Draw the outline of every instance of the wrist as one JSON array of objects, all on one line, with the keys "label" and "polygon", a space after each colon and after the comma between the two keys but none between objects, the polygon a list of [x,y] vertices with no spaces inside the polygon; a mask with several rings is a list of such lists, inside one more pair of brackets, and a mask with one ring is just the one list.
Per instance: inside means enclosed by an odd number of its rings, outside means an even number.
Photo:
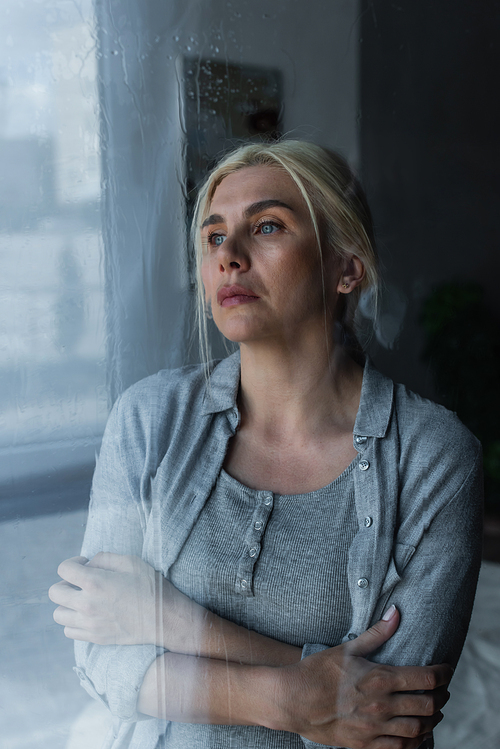
[{"label": "wrist", "polygon": [[156,644],[170,651],[194,655],[198,654],[197,634],[199,636],[199,626],[198,605],[191,599],[182,593],[161,575],[159,586],[159,598],[160,604],[157,609],[157,640]]},{"label": "wrist", "polygon": [[280,730],[307,736],[311,727],[311,719],[321,698],[311,687],[310,680],[299,663],[273,669],[274,685],[275,712],[276,720],[272,727],[276,730]]},{"label": "wrist", "polygon": [[236,670],[240,681],[239,692],[244,694],[250,699],[245,699],[246,713],[244,722],[249,725],[254,724],[274,730],[290,730],[286,706],[287,684],[288,679],[283,679],[283,672],[287,670],[281,667],[265,666],[247,666]]}]

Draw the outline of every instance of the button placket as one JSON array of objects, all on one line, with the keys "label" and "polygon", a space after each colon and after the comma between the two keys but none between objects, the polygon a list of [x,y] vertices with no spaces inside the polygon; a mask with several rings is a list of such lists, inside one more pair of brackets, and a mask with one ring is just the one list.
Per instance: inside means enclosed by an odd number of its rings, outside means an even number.
[{"label": "button placket", "polygon": [[[361,577],[356,581],[357,587],[361,590],[366,590],[369,586],[369,580],[365,577]],[[359,471],[366,472],[370,468],[370,464],[368,460],[362,459],[358,464]],[[373,521],[372,516],[365,516],[364,521],[364,527],[368,528],[372,525]]]},{"label": "button placket", "polygon": [[236,585],[236,591],[242,595],[249,597],[253,596],[253,577],[255,564],[260,556],[261,548],[261,542],[270,516],[274,505],[274,498],[272,492],[259,492],[258,496],[258,500],[248,528],[243,541],[243,547],[237,574]]},{"label": "button placket", "polygon": [[[354,474],[356,507],[358,515],[359,529],[357,551],[355,558],[350,559],[350,590],[355,600],[365,609],[373,605],[378,594],[379,579],[377,571],[374,565],[374,551],[377,547],[378,541],[377,523],[379,516],[376,496],[378,491],[377,472],[379,440],[360,434],[355,434],[353,444],[358,453],[357,465],[358,471]],[[354,639],[366,625],[361,616],[355,616],[351,625],[354,629],[348,634],[348,639]]]}]

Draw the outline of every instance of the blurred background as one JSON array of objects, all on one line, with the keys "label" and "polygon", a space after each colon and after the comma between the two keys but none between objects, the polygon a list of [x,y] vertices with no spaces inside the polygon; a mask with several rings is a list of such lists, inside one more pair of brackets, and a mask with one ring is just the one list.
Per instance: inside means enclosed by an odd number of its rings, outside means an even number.
[{"label": "blurred background", "polygon": [[[436,748],[499,749],[500,718],[493,705],[500,690],[500,458],[498,387],[500,380],[500,265],[499,144],[500,3],[495,0],[473,1],[273,0],[0,0],[0,514],[1,616],[0,721],[3,748],[12,749],[99,749],[108,719],[80,687],[72,669],[72,646],[52,619],[53,606],[45,595],[61,560],[79,553],[92,472],[109,408],[123,388],[161,368],[198,360],[196,340],[192,335],[193,268],[186,241],[186,228],[198,182],[224,149],[245,139],[304,138],[341,151],[360,173],[374,216],[384,277],[380,314],[369,351],[379,369],[417,392],[452,407],[484,443],[486,488],[485,557],[470,635],[455,680],[454,697],[436,734]],[[214,337],[214,351],[224,354]]]}]

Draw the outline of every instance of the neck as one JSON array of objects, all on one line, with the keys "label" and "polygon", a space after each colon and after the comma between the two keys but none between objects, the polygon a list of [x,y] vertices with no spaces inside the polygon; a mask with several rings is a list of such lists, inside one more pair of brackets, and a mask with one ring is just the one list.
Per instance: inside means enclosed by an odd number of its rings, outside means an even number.
[{"label": "neck", "polygon": [[341,346],[332,343],[329,351],[324,340],[322,345],[307,345],[288,347],[241,345],[241,385],[239,398],[242,426],[250,426],[264,437],[286,442],[291,436],[329,435],[333,432],[353,430],[359,403],[363,369],[349,357]]}]

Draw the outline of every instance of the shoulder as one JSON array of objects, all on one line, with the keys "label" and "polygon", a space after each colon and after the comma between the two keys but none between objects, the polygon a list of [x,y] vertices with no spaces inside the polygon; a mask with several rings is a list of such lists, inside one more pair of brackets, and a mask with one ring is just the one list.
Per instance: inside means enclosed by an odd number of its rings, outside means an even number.
[{"label": "shoulder", "polygon": [[113,407],[108,424],[123,435],[124,439],[155,439],[155,435],[161,435],[162,439],[170,439],[172,435],[208,421],[217,413],[225,410],[234,405],[239,382],[239,356],[233,355],[225,359],[212,361],[206,366],[202,364],[190,365],[175,369],[163,370],[134,384],[120,395]]},{"label": "shoulder", "polygon": [[411,391],[401,384],[397,384],[378,370],[367,359],[363,380],[360,403],[355,428],[356,433],[381,438],[387,454],[409,450],[423,458],[428,454],[440,454],[446,451],[456,457],[466,454],[480,455],[480,443],[462,423],[455,413]]},{"label": "shoulder", "polygon": [[480,458],[481,450],[480,442],[462,422],[455,413],[442,406],[411,391],[401,384],[394,384],[394,415],[397,422],[397,429],[402,449],[411,450],[414,454],[417,448],[423,460],[434,455],[440,455],[456,462],[464,460],[468,465]]},{"label": "shoulder", "polygon": [[368,363],[363,383],[362,400],[357,426],[364,430],[356,433],[373,435],[378,453],[381,479],[387,492],[395,489],[399,498],[399,509],[403,517],[419,513],[425,508],[432,515],[438,512],[450,501],[457,498],[478,507],[481,501],[482,489],[482,457],[480,443],[453,412],[407,389],[404,385],[396,384]]},{"label": "shoulder", "polygon": [[180,428],[187,415],[195,417],[201,413],[206,384],[205,368],[201,365],[194,365],[168,370],[162,370],[133,384],[119,396],[113,407],[110,419],[122,434],[134,435],[150,435],[155,432],[164,432],[167,425],[176,425]]},{"label": "shoulder", "polygon": [[172,369],[162,370],[135,383],[122,393],[117,400],[116,408],[124,412],[131,411],[148,414],[159,409],[169,408],[174,404],[180,404],[188,402],[201,393],[206,383],[205,371],[203,365],[193,365]]},{"label": "shoulder", "polygon": [[411,521],[412,527],[419,527],[417,520],[422,510],[427,522],[447,506],[453,506],[462,517],[479,517],[482,505],[482,454],[480,442],[464,425],[455,413],[409,390],[402,385],[395,385],[393,416],[391,430],[398,454],[399,496],[401,517]]}]

